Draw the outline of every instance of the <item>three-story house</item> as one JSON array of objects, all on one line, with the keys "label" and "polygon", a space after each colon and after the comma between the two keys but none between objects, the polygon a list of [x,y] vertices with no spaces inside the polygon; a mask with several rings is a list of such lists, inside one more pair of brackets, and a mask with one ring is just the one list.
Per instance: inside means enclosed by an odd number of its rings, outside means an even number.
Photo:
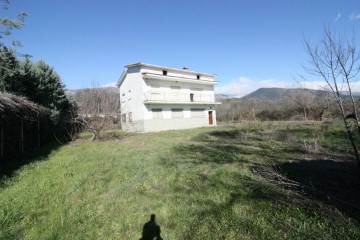
[{"label": "three-story house", "polygon": [[122,128],[127,131],[135,131],[144,132],[191,128],[216,125],[216,118],[215,105],[220,103],[215,101],[214,89],[214,85],[218,83],[214,79],[216,75],[194,71],[190,71],[188,68],[178,69],[142,63],[135,63],[124,66],[125,68],[117,83],[120,90],[121,116],[121,120]]}]

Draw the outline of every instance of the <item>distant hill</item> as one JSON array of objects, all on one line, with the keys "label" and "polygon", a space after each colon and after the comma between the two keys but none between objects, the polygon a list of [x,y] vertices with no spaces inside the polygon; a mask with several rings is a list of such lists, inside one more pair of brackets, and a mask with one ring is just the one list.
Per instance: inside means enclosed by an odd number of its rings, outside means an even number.
[{"label": "distant hill", "polygon": [[289,90],[290,89],[280,88],[259,88],[259,89],[241,98],[242,99],[249,99],[268,100],[278,100],[285,92]]},{"label": "distant hill", "polygon": [[[298,91],[311,92],[313,92],[316,96],[320,98],[324,97],[330,93],[328,91],[320,90],[305,89],[295,88],[259,88],[259,89],[241,98],[242,99],[264,100],[268,100],[273,101],[280,100],[283,95],[286,94],[298,93]],[[344,99],[348,99],[349,97],[349,93],[344,91],[340,93]],[[359,98],[360,96],[360,92],[353,92],[353,96],[357,98]]]},{"label": "distant hill", "polygon": [[[85,88],[81,89],[69,89],[65,90],[65,93],[68,95],[73,95],[73,96],[75,95],[77,91],[85,89],[86,89],[88,88]],[[110,92],[119,93],[119,89],[116,87],[105,87],[106,90],[107,88]]]},{"label": "distant hill", "polygon": [[[340,93],[345,96],[348,96],[349,94],[349,92],[345,91],[341,91]],[[360,92],[352,92],[353,96],[358,97],[360,96]]]},{"label": "distant hill", "polygon": [[215,99],[219,101],[222,100],[227,99],[231,99],[234,97],[228,96],[230,95],[220,94],[215,94]]}]

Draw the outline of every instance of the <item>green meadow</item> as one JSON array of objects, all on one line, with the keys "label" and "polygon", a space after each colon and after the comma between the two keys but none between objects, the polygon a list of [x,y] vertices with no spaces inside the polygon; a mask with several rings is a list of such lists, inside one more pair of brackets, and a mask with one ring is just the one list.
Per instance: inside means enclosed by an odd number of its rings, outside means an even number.
[{"label": "green meadow", "polygon": [[[357,168],[344,132],[339,124],[312,122],[305,123],[289,122],[247,122],[216,127],[153,133],[131,134],[118,131],[107,132],[101,141],[88,141],[88,134],[84,133],[74,142],[56,147],[37,157],[2,180],[0,188],[0,239],[141,239],[144,224],[150,220],[150,215],[154,213],[163,239],[360,239],[359,212],[356,203],[360,201]],[[289,183],[296,183],[296,188],[287,184],[277,183],[277,178],[270,179],[262,170],[268,168],[273,169]]]}]

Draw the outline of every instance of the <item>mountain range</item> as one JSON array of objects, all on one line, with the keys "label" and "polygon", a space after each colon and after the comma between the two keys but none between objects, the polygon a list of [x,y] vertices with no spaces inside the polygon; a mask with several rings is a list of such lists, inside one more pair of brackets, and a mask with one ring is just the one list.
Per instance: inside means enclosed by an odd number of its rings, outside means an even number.
[{"label": "mountain range", "polygon": [[[302,92],[306,93],[310,92],[314,93],[317,97],[323,97],[329,94],[329,92],[324,90],[301,89],[299,88],[260,88],[255,91],[240,98],[241,99],[263,100],[267,100],[272,101],[280,100],[285,94],[290,95],[297,94]],[[222,99],[230,99],[234,97],[232,97],[227,95],[221,94],[217,94],[216,97],[221,100]],[[349,96],[348,92],[342,91],[344,92],[340,92],[345,99],[349,97]],[[353,96],[358,97],[360,96],[360,92],[353,92]]]},{"label": "mountain range", "polygon": [[[260,88],[255,91],[240,98],[241,99],[264,100],[276,101],[281,99],[283,95],[288,94],[292,94],[299,93],[299,91],[310,92],[308,91],[313,92],[316,96],[320,97],[324,96],[329,93],[329,92],[322,90],[301,89],[297,88]],[[234,97],[224,94],[215,94],[216,100],[219,101],[229,99],[233,99]],[[82,89],[67,89],[65,94],[71,95],[75,95],[76,91],[80,90]],[[118,92],[118,88],[116,87],[105,87],[111,92],[119,93]],[[341,93],[344,98],[348,98],[349,95],[348,92],[343,91]],[[353,92],[353,96],[360,97],[360,92]]]},{"label": "mountain range", "polygon": [[[85,89],[86,89],[88,88],[83,88],[81,89],[66,89],[65,92],[67,95],[73,95],[73,96],[75,95],[77,91]],[[110,92],[119,93],[120,95],[119,91],[119,88],[115,87],[103,87],[106,89]]]}]

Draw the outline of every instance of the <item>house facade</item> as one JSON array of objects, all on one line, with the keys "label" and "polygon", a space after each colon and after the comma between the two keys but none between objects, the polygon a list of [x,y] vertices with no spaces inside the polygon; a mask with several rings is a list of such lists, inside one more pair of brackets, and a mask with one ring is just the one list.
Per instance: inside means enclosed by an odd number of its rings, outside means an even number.
[{"label": "house facade", "polygon": [[217,126],[216,118],[215,105],[220,103],[215,101],[214,89],[214,85],[218,83],[214,79],[216,75],[206,73],[191,71],[186,68],[180,69],[166,67],[142,63],[135,63],[124,66],[125,68],[117,83],[120,92],[121,114],[121,120],[122,128],[127,131],[145,132],[192,128],[206,126]]}]

